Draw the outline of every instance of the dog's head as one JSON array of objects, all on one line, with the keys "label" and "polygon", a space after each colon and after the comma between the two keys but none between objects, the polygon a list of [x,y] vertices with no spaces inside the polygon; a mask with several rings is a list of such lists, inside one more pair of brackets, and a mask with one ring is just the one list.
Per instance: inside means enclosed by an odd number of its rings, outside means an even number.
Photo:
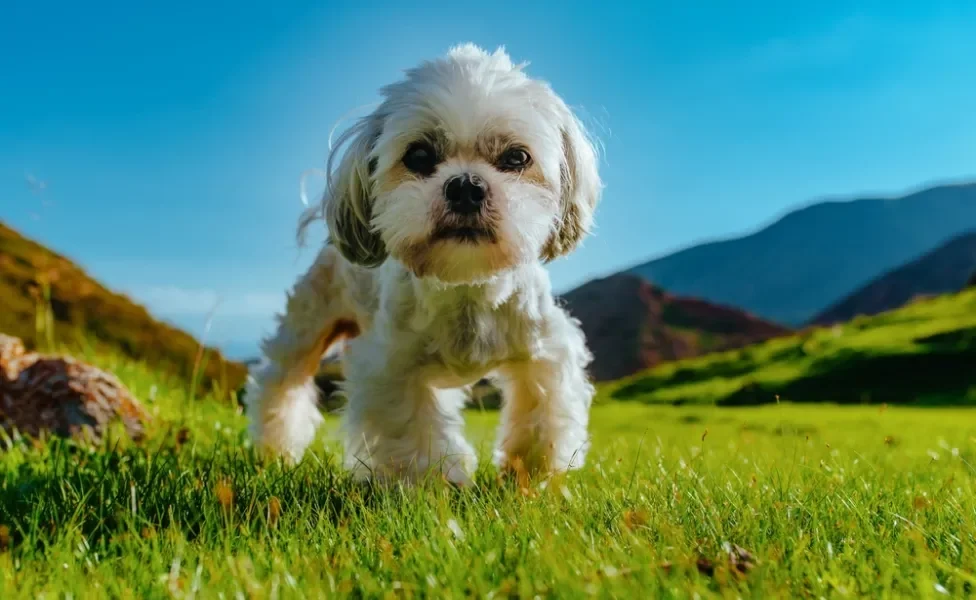
[{"label": "dog's head", "polygon": [[[447,282],[473,282],[530,261],[550,261],[573,250],[589,230],[601,191],[595,150],[578,119],[547,84],[530,78],[500,49],[490,54],[470,44],[453,48],[444,58],[407,70],[405,79],[381,89],[384,100],[377,109],[344,133],[330,157],[330,183],[323,202],[331,240],[350,262],[375,267],[392,255],[419,277],[431,277]],[[337,151],[348,141],[349,146],[335,170],[332,166]]]}]

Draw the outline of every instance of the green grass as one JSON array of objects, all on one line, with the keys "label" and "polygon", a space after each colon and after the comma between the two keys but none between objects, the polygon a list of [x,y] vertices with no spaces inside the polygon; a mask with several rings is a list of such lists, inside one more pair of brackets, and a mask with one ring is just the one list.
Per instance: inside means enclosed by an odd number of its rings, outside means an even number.
[{"label": "green grass", "polygon": [[[487,466],[479,472],[477,489],[457,491],[435,481],[416,489],[377,490],[352,484],[337,468],[335,419],[330,419],[312,454],[295,470],[255,461],[244,433],[245,419],[224,403],[189,400],[186,384],[158,378],[146,367],[102,355],[91,359],[115,370],[156,413],[153,437],[140,448],[122,441],[90,450],[65,443],[32,444],[20,440],[0,456],[0,598],[287,598],[436,596],[441,597],[839,597],[932,597],[969,595],[976,578],[976,414],[962,409],[780,404],[758,408],[673,407],[638,403],[604,403],[592,411],[594,448],[584,470],[547,482],[499,482]],[[489,447],[495,414],[471,412],[470,431],[485,455]],[[741,575],[724,558],[724,544],[739,545],[753,554],[755,567]],[[700,572],[696,564],[704,559],[715,567],[711,574]]]},{"label": "green grass", "polygon": [[976,288],[965,292],[918,301],[901,309],[835,327],[814,329],[745,348],[659,366],[606,387],[604,398],[668,404],[711,403],[729,406],[767,404],[779,399],[798,402],[953,404],[976,404]]}]

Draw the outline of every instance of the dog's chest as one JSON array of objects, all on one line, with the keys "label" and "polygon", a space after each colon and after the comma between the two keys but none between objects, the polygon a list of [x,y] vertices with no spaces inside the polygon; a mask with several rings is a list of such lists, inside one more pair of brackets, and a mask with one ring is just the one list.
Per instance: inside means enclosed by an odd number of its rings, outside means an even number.
[{"label": "dog's chest", "polygon": [[529,354],[528,340],[532,337],[530,327],[510,305],[490,308],[478,303],[462,300],[441,309],[431,322],[431,326],[426,336],[427,341],[426,348],[430,357],[460,376],[479,373],[490,370],[507,361],[517,360]]}]

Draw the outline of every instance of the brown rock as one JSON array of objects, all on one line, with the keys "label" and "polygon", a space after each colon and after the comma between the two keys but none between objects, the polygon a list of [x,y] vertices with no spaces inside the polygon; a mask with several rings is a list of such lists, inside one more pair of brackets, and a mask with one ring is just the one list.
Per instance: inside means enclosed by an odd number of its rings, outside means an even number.
[{"label": "brown rock", "polygon": [[48,356],[26,351],[22,342],[17,338],[0,334],[0,427],[8,432],[15,429],[23,434],[35,437],[45,433],[66,437],[82,437],[98,443],[113,419],[121,419],[129,436],[136,440],[144,438],[144,428],[150,419],[148,413],[116,377],[91,365],[68,357]]}]

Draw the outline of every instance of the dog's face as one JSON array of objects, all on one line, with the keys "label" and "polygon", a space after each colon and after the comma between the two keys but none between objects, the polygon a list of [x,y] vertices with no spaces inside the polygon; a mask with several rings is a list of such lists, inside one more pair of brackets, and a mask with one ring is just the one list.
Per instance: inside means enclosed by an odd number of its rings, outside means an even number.
[{"label": "dog's face", "polygon": [[374,267],[392,255],[416,275],[453,283],[475,282],[529,261],[549,261],[572,250],[589,229],[601,189],[594,149],[573,113],[546,84],[531,79],[500,50],[491,55],[469,44],[451,50],[445,58],[409,70],[405,79],[381,90],[385,99],[375,112],[362,120],[339,140],[351,142],[331,182],[326,204],[326,216],[332,241],[349,261]]}]

